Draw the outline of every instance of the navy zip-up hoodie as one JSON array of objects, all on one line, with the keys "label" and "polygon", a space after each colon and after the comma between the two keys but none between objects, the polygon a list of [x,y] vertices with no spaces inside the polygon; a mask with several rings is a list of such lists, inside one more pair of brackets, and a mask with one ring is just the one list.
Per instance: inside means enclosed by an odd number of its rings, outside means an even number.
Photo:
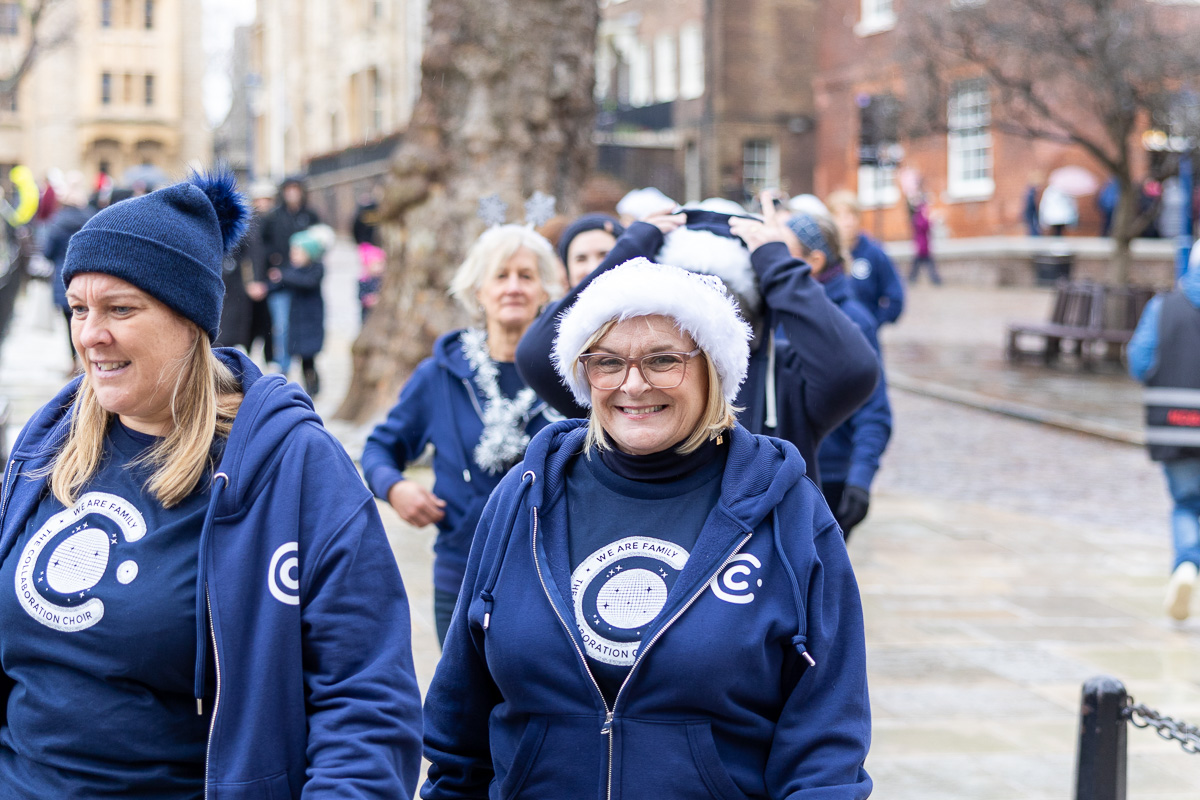
[{"label": "navy zip-up hoodie", "polygon": [[[216,671],[216,697],[202,709],[212,715],[206,769],[206,795],[217,800],[279,800],[283,798],[391,798],[412,796],[420,769],[420,698],[413,667],[407,597],[375,505],[342,447],[325,429],[301,388],[277,376],[265,376],[238,350],[220,349],[217,356],[241,378],[245,396],[210,485],[207,515],[198,540],[196,697],[203,698],[210,664]],[[79,379],[68,385],[27,424],[13,448],[0,497],[0,560],[7,556],[48,487],[45,470],[67,433]],[[0,675],[0,725],[12,683]]]},{"label": "navy zip-up hoodie", "polygon": [[425,753],[431,764],[422,798],[592,798],[673,800],[700,797],[857,800],[868,797],[872,783],[863,767],[871,735],[860,596],[839,529],[792,444],[733,428],[718,504],[711,512],[660,615],[646,629],[640,654],[610,708],[588,670],[570,600],[557,589],[566,569],[567,506],[564,489],[565,465],[581,449],[587,423],[574,419],[553,424],[533,439],[523,463],[512,469],[490,499],[476,535],[462,591],[425,707]]},{"label": "navy zip-up hoodie", "polygon": [[[890,439],[892,427],[892,415],[886,387],[886,378],[881,362],[878,383],[868,400],[822,442],[819,451],[820,468],[823,480],[870,489],[882,455]],[[838,268],[838,272],[823,283],[827,295],[850,319],[856,323],[878,355],[879,351],[875,318],[855,297],[851,279]]]},{"label": "navy zip-up hoodie", "polygon": [[[807,464],[810,477],[819,482],[817,451],[820,441],[869,398],[879,376],[878,358],[858,328],[834,305],[812,275],[810,265],[791,256],[784,243],[769,243],[756,249],[750,258],[769,312],[767,330],[781,328],[790,342],[764,342],[751,353],[746,379],[736,399],[740,423],[752,432],[777,436],[795,444]],[[591,281],[613,267],[640,256],[653,258],[662,247],[664,236],[655,226],[640,221],[630,226],[601,265],[560,300],[548,307],[521,338],[516,355],[518,369],[528,385],[565,417],[583,417],[587,415],[560,380],[550,359],[559,319]]]},{"label": "navy zip-up hoodie", "polygon": [[[483,431],[482,412],[488,399],[478,387],[462,347],[462,329],[444,335],[435,342],[432,356],[417,366],[385,420],[376,427],[365,444],[361,461],[365,479],[374,495],[386,502],[389,488],[402,479],[405,466],[420,456],[428,444],[433,444],[434,494],[446,502],[444,519],[437,523],[438,535],[435,541],[434,585],[441,590],[458,593],[475,529],[488,497],[504,475],[489,473],[474,462],[473,453]],[[547,404],[539,400],[529,409],[524,428],[531,436],[549,423]]]}]

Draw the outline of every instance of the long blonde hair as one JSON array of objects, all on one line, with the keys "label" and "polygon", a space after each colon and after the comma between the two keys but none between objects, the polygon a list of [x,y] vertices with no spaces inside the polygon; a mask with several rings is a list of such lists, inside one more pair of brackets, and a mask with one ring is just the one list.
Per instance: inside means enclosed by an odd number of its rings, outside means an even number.
[{"label": "long blonde hair", "polygon": [[[242,399],[242,386],[230,369],[216,358],[205,333],[193,325],[196,334],[192,348],[177,364],[170,405],[174,424],[169,433],[137,461],[154,469],[146,487],[166,509],[175,506],[194,492],[211,464],[211,447],[215,437],[228,437]],[[116,415],[101,406],[87,377],[81,383],[73,409],[69,434],[51,467],[50,484],[55,497],[66,506],[72,506],[102,464],[106,434]]]}]

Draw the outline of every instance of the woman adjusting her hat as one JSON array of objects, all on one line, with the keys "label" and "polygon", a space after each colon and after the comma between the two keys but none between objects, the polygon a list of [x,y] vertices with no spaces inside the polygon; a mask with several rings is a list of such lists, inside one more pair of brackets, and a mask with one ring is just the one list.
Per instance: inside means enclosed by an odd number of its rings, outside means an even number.
[{"label": "woman adjusting her hat", "polygon": [[298,386],[261,373],[239,350],[214,349],[223,292],[221,260],[242,234],[247,213],[231,174],[219,172],[115,204],[94,216],[71,241],[63,270],[73,338],[86,369],[28,422],[14,446],[0,496],[0,778],[6,798],[121,796],[154,798],[330,796],[353,784],[359,797],[388,798],[411,795],[419,767],[419,697],[412,663],[406,595],[374,504],[341,446],[326,431]]},{"label": "woman adjusting her hat", "polygon": [[557,422],[534,437],[522,462],[501,481],[483,514],[443,653],[425,702],[425,754],[431,765],[421,796],[428,799],[488,796],[547,798],[655,797],[659,800],[702,797],[866,798],[872,785],[863,767],[870,732],[861,605],[840,531],[792,444],[752,434],[735,422],[732,402],[747,372],[749,330],[719,280],[637,259],[593,279],[561,321],[553,362],[589,419]]}]

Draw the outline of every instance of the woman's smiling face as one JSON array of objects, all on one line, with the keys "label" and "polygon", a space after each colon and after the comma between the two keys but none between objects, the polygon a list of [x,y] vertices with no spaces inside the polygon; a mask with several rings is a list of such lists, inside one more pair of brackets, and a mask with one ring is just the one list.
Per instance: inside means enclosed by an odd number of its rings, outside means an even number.
[{"label": "woman's smiling face", "polygon": [[[601,390],[591,386],[591,398],[597,421],[621,451],[636,455],[644,455],[662,451],[687,439],[695,430],[703,418],[708,396],[708,373],[702,355],[687,362],[683,379],[678,386],[668,389],[656,388],[647,383],[640,370],[631,366],[622,385],[613,390]],[[608,353],[628,358],[638,358],[652,353],[667,352],[688,353],[697,347],[689,335],[678,330],[673,319],[658,315],[631,318],[618,323],[588,351],[595,353]]]},{"label": "woman's smiling face", "polygon": [[172,427],[171,397],[180,371],[186,369],[196,336],[204,335],[184,318],[150,295],[124,280],[102,273],[80,273],[73,278],[66,292],[72,315],[71,329],[73,342],[84,363],[85,374],[102,408],[117,415],[124,424],[137,431],[158,436],[164,436]]}]

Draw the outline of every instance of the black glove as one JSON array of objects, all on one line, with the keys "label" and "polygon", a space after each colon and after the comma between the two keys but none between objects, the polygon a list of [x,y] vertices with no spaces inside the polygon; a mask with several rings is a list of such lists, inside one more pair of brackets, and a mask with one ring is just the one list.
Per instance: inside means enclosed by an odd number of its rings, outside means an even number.
[{"label": "black glove", "polygon": [[835,517],[844,534],[848,535],[851,529],[861,522],[867,515],[870,503],[870,493],[868,489],[853,485],[846,485],[843,492]]}]

